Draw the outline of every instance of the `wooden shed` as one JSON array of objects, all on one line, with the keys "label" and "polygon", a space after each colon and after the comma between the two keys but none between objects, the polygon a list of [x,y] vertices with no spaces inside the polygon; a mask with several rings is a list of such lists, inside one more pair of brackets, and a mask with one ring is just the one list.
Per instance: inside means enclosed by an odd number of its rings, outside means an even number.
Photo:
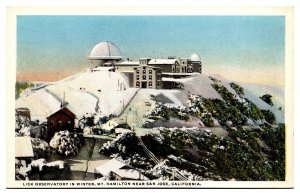
[{"label": "wooden shed", "polygon": [[48,140],[49,140],[53,137],[55,133],[63,130],[67,130],[71,132],[75,131],[74,130],[75,118],[76,118],[75,114],[65,107],[61,108],[61,109],[47,117],[47,122],[48,136]]}]

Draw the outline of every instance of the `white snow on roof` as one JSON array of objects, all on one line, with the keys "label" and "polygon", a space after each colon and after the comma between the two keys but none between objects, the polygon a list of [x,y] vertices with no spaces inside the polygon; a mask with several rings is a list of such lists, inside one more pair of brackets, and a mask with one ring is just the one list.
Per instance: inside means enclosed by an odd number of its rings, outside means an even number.
[{"label": "white snow on roof", "polygon": [[116,134],[123,133],[127,133],[127,132],[131,133],[132,131],[130,129],[120,128],[116,128],[115,131]]},{"label": "white snow on roof", "polygon": [[178,60],[174,59],[151,59],[148,64],[151,65],[157,65],[168,64],[166,65],[172,64],[176,64],[174,63]]},{"label": "white snow on roof", "polygon": [[118,125],[119,125],[116,121],[112,120],[110,120],[110,121],[104,124],[103,124],[101,128],[105,130],[110,130],[117,126]]},{"label": "white snow on roof", "polygon": [[94,47],[91,52],[89,58],[92,59],[121,59],[122,57],[122,55],[120,49],[113,43],[109,41],[105,41],[100,43],[95,46]]},{"label": "white snow on roof", "polygon": [[114,172],[123,178],[139,180],[149,180],[148,178],[135,169],[118,169],[114,171]]},{"label": "white snow on roof", "polygon": [[121,168],[125,166],[129,166],[128,167],[130,166],[126,164],[125,163],[118,160],[114,158],[106,162],[102,165],[98,167],[95,168],[95,171],[103,175],[104,176],[109,175],[110,172]]},{"label": "white snow on roof", "polygon": [[95,169],[95,172],[98,173],[103,174],[101,175],[105,176],[109,175],[110,172],[114,172],[123,178],[134,179],[148,180],[148,178],[146,177],[137,170],[135,169],[131,166],[114,158],[112,159],[100,166]]},{"label": "white snow on roof", "polygon": [[138,66],[139,64],[139,62],[137,61],[123,61],[115,63],[116,66],[122,66],[123,65],[124,66],[129,65],[134,66]]},{"label": "white snow on roof", "polygon": [[108,67],[98,66],[100,67],[93,68],[90,70],[95,71],[108,71],[113,69],[113,67]]},{"label": "white snow on roof", "polygon": [[31,140],[31,138],[29,137],[15,137],[15,157],[32,157],[34,156],[33,151]]},{"label": "white snow on roof", "polygon": [[201,61],[201,58],[200,57],[197,53],[193,53],[195,54],[192,54],[190,58],[192,62],[193,61],[197,62]]}]

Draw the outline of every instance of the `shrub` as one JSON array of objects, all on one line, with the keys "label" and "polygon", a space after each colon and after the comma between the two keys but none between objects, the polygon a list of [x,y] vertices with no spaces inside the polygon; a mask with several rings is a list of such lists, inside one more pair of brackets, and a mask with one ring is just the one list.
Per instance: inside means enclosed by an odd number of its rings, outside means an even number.
[{"label": "shrub", "polygon": [[79,151],[79,149],[81,146],[80,140],[77,134],[73,134],[69,133],[69,131],[65,130],[67,131],[62,131],[55,133],[55,134],[51,140],[49,145],[54,149],[60,154],[62,154],[66,156],[75,156]]},{"label": "shrub", "polygon": [[31,138],[31,141],[33,149],[34,157],[35,159],[46,158],[49,156],[50,152],[50,148],[47,142],[44,140],[37,138]]},{"label": "shrub", "polygon": [[260,97],[264,102],[265,102],[271,106],[274,106],[274,103],[272,101],[272,95],[268,94],[266,94]]},{"label": "shrub", "polygon": [[15,85],[15,97],[16,99],[19,98],[19,97],[22,92],[22,91],[26,89],[34,86],[34,84],[29,82],[23,81],[17,81]]},{"label": "shrub", "polygon": [[276,119],[275,115],[269,110],[261,110],[264,116],[265,120],[271,124],[273,124]]},{"label": "shrub", "polygon": [[231,88],[233,88],[239,96],[243,96],[244,94],[244,89],[238,85],[234,83],[230,83]]},{"label": "shrub", "polygon": [[214,125],[214,124],[213,120],[211,116],[207,114],[205,114],[201,119],[205,126],[209,127],[213,127]]}]

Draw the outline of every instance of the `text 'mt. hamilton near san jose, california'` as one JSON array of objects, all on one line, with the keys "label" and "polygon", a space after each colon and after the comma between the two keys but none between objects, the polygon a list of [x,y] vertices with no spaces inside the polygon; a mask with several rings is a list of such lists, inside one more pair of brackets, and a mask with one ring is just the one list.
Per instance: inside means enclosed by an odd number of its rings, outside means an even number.
[{"label": "text 'mt. hamilton near san jose, california'", "polygon": [[17,56],[15,94],[15,181],[80,181],[100,183],[109,181],[172,182],[189,182],[224,181],[228,182],[245,181],[286,181],[286,130],[294,131],[286,128],[285,111],[285,16],[75,16],[20,15],[16,17],[17,27]]}]

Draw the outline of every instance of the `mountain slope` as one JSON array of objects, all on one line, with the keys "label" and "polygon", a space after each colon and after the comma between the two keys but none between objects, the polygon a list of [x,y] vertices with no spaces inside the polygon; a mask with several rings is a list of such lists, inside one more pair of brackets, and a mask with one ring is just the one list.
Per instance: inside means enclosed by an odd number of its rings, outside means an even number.
[{"label": "mountain slope", "polygon": [[[45,122],[46,117],[58,110],[63,99],[63,95],[65,92],[65,98],[66,106],[76,114],[77,118],[81,118],[84,114],[89,113],[101,112],[102,115],[119,114],[133,97],[137,90],[136,88],[129,88],[128,79],[121,73],[117,72],[101,71],[93,72],[87,70],[51,84],[28,94],[22,95],[16,101],[16,107],[27,107],[31,110],[32,119],[38,119]],[[167,99],[169,104],[175,106],[188,106],[188,99],[190,94],[198,95],[204,98],[223,100],[222,96],[216,90],[213,86],[214,82],[212,78],[206,75],[196,73],[193,77],[178,79],[164,78],[165,81],[175,81],[184,85],[184,89],[178,89],[168,90],[164,89],[160,90],[143,90],[143,93],[148,93],[148,98],[153,97]],[[241,84],[245,92],[244,96],[260,108],[260,109],[272,111],[276,117],[276,123],[284,123],[284,95],[283,90],[270,86],[264,86],[253,84]],[[216,75],[211,76],[217,79],[231,94],[237,95],[235,91],[230,85],[231,81]],[[275,97],[275,106],[272,107],[259,98],[264,93],[269,93]],[[282,110],[278,110],[278,106],[282,106]],[[146,99],[144,101],[150,101]]]},{"label": "mountain slope", "polygon": [[22,96],[16,100],[16,108],[21,107],[28,107],[31,112],[32,120],[38,119],[41,121],[45,121],[46,117],[58,110],[63,99],[63,95],[65,92],[65,101],[69,109],[74,112],[77,118],[81,118],[85,113],[95,113],[98,107],[100,107],[99,112],[104,115],[117,114],[121,112],[124,105],[126,105],[135,93],[137,89],[133,88],[129,88],[128,79],[121,73],[102,71],[92,72],[89,70],[80,73],[54,83],[36,91],[32,91],[29,95]]}]

